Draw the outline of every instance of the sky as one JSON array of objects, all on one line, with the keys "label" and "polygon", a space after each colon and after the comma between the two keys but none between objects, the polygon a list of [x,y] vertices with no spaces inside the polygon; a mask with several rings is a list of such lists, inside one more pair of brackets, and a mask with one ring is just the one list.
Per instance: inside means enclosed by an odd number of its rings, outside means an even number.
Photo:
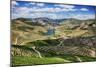
[{"label": "sky", "polygon": [[12,11],[11,18],[13,19],[22,17],[23,18],[35,18],[44,17],[54,19],[63,19],[67,18],[65,19],[71,18],[83,20],[91,19],[95,19],[96,10],[96,6],[84,5],[78,5],[64,4],[50,3],[37,2],[25,1],[12,1],[11,4],[12,4],[11,7],[11,13]]}]

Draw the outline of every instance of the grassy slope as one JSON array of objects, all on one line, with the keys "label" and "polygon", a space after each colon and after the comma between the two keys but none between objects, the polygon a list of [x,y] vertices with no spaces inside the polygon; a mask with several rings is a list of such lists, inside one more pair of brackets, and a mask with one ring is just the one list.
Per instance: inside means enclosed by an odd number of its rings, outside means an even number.
[{"label": "grassy slope", "polygon": [[28,57],[16,56],[17,57],[13,57],[13,61],[12,62],[17,65],[28,65],[26,64],[31,65],[32,64],[33,65],[42,64],[46,64],[59,63],[70,62],[66,60],[61,58],[55,57],[48,57],[40,58]]},{"label": "grassy slope", "polygon": [[[72,62],[70,63],[76,62],[80,62],[75,56],[71,56],[70,55],[66,56],[60,56],[50,57],[46,57],[40,58],[32,57],[18,56],[12,57],[13,60],[12,61],[13,65],[32,65],[45,64],[50,64],[63,63],[67,63]],[[95,58],[83,56],[78,56],[76,57],[80,58],[82,62],[96,61],[95,60]]]},{"label": "grassy slope", "polygon": [[18,46],[15,48],[25,49],[22,51],[26,51],[27,50],[33,53],[33,55],[31,56],[26,56],[28,55],[24,56],[26,55],[22,56],[18,55],[14,56],[12,56],[12,64],[15,65],[32,65],[45,64],[50,64],[63,63],[67,63],[72,62],[70,63],[77,62],[84,62],[95,61],[96,60],[94,56],[94,58],[92,57],[83,56],[75,55],[57,55],[53,53],[44,52],[40,51],[43,57],[44,58],[41,58],[37,57],[37,56],[36,52],[35,54],[33,50],[29,48],[31,46],[24,46],[22,47]]}]

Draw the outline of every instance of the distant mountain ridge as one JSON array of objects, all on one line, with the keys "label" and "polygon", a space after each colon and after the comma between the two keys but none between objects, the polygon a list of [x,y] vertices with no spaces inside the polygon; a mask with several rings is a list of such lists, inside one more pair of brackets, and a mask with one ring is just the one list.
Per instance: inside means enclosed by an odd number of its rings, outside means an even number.
[{"label": "distant mountain ridge", "polygon": [[31,22],[40,24],[45,25],[49,24],[52,25],[58,25],[64,23],[77,24],[81,24],[83,22],[88,23],[88,20],[90,24],[90,22],[94,23],[93,22],[95,23],[95,19],[82,20],[71,18],[67,19],[63,18],[65,19],[54,19],[43,17],[39,17],[41,18],[21,18],[13,19],[12,21],[20,20],[20,21],[24,22],[24,21],[29,23],[33,23]]}]

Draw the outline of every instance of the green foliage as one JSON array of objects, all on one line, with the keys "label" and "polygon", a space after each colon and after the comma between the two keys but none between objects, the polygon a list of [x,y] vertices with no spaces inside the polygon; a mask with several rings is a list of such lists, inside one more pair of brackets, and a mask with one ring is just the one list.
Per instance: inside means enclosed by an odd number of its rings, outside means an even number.
[{"label": "green foliage", "polygon": [[79,56],[82,61],[85,62],[96,61],[96,58],[94,57],[89,57],[85,56],[87,57],[81,56]]},{"label": "green foliage", "polygon": [[25,46],[31,46],[29,47],[34,46],[55,46],[59,44],[59,39],[50,39],[46,40],[39,40],[27,43],[28,45]]}]

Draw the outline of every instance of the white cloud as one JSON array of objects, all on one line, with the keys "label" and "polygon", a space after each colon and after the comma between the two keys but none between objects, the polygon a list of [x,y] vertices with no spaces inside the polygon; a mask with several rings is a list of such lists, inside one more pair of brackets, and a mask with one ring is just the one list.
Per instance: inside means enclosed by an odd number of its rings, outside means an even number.
[{"label": "white cloud", "polygon": [[59,11],[74,11],[79,10],[74,7],[76,6],[70,5],[53,5],[60,8],[63,8]]},{"label": "white cloud", "polygon": [[53,8],[39,8],[33,11],[41,12],[45,11],[43,12],[50,12],[48,11],[52,12],[53,10]]},{"label": "white cloud", "polygon": [[[54,19],[68,18],[73,18],[83,20],[91,19],[95,19],[95,14],[71,14],[71,13],[67,15],[66,13],[66,15],[62,14],[57,14],[53,12],[50,13],[48,12],[49,13],[43,12],[36,12],[38,11],[34,12],[33,8],[29,8],[31,9],[24,7],[19,9],[18,8],[17,14],[12,13],[14,14],[12,14],[12,18],[16,18],[20,17],[31,18],[44,17],[46,17]],[[53,10],[53,8],[49,9],[47,8],[45,9],[44,10],[44,11],[49,10]],[[55,8],[55,9],[60,11],[60,9],[59,8]],[[29,13],[32,12],[34,13]],[[36,9],[35,7],[34,9]],[[41,9],[40,10],[38,9],[40,11]],[[63,10],[64,10],[64,9],[63,8]],[[23,10],[24,10],[24,11],[23,12]]]},{"label": "white cloud", "polygon": [[84,11],[88,11],[88,9],[86,8],[82,8],[79,10]]},{"label": "white cloud", "polygon": [[31,10],[34,12],[56,12],[67,11],[67,12],[70,11],[76,11],[78,9],[69,9],[56,7],[57,8],[51,8],[53,7],[49,8],[48,7],[44,8],[35,8],[35,7]]},{"label": "white cloud", "polygon": [[15,8],[15,11],[17,11],[17,13],[28,13],[33,11],[38,8],[34,7],[31,8],[27,7],[17,7],[19,8]]},{"label": "white cloud", "polygon": [[68,17],[65,15],[52,13],[33,13],[35,14],[31,14],[30,17],[33,18],[31,17],[36,18],[41,17],[45,17],[53,19],[62,19]]},{"label": "white cloud", "polygon": [[11,8],[12,11],[15,7],[16,9],[15,5],[19,5],[20,4],[15,1],[11,1],[11,6],[12,10]]},{"label": "white cloud", "polygon": [[54,18],[52,19],[57,18],[62,18],[67,16],[60,15],[62,14],[56,15],[55,12],[68,11],[74,11],[76,9],[69,9],[61,8],[55,7],[57,8],[51,8],[53,7],[50,8],[46,7],[48,8],[44,8],[32,7],[33,8],[25,7],[19,7],[17,8],[18,7],[14,8],[16,10],[13,10],[17,13],[16,14],[14,13],[12,14],[14,18],[21,17],[45,17]]},{"label": "white cloud", "polygon": [[[16,13],[12,13],[12,18],[24,17],[27,18],[31,18],[35,17],[33,18],[40,17],[46,17],[54,19],[65,18],[74,18],[82,20],[91,19],[95,19],[95,15],[93,14],[94,15],[88,14],[68,14],[70,15],[57,14],[54,12],[60,12],[65,11],[69,12],[67,11],[71,12],[69,11],[75,11],[79,9],[72,8],[66,9],[67,8],[62,8],[58,7],[54,8],[50,7],[52,8],[48,7],[44,8],[34,7],[28,8],[30,7],[17,7],[19,8],[15,7],[14,10]],[[86,10],[85,11],[87,10],[82,8],[79,10],[84,10],[82,11]],[[47,14],[47,12],[48,12],[48,13]],[[49,12],[50,12],[50,13],[49,14]]]},{"label": "white cloud", "polygon": [[44,6],[46,4],[42,3],[37,3],[37,6]]},{"label": "white cloud", "polygon": [[16,1],[12,1],[12,5],[19,5]]},{"label": "white cloud", "polygon": [[54,5],[56,6],[64,8],[71,9],[75,7],[76,6],[70,5]]},{"label": "white cloud", "polygon": [[74,15],[74,14],[69,17],[72,18],[83,20],[91,19],[95,19],[95,15],[93,14],[80,14]]},{"label": "white cloud", "polygon": [[[39,7],[40,5],[41,4],[41,6],[43,6],[43,3],[38,3],[39,6],[34,6],[34,7],[31,7],[29,8],[29,7],[25,6],[24,7],[14,7],[13,11],[15,11],[13,12],[14,17],[25,17],[25,16],[28,17],[29,15],[30,17],[33,16],[34,13],[34,18],[35,16],[46,16],[47,17],[48,16],[48,17],[51,17],[52,16],[54,18],[54,14],[52,15],[52,14],[50,14],[50,13],[55,13],[55,12],[62,12],[62,11],[76,11],[77,9],[71,9],[71,8],[70,9],[66,9],[66,8],[55,7],[54,9],[53,7],[50,8],[50,7],[41,8]],[[37,5],[37,3],[31,3],[31,4],[36,4]],[[16,13],[15,15],[14,12]],[[48,12],[49,14],[47,14]],[[44,15],[45,13],[46,15]],[[40,14],[40,15],[37,15]],[[51,12],[49,13],[49,12]],[[39,13],[37,14],[37,13]],[[41,13],[42,13],[42,14]],[[17,15],[16,15],[17,14]],[[61,15],[60,16],[61,16]]]},{"label": "white cloud", "polygon": [[32,2],[28,4],[34,5],[37,3]]}]

